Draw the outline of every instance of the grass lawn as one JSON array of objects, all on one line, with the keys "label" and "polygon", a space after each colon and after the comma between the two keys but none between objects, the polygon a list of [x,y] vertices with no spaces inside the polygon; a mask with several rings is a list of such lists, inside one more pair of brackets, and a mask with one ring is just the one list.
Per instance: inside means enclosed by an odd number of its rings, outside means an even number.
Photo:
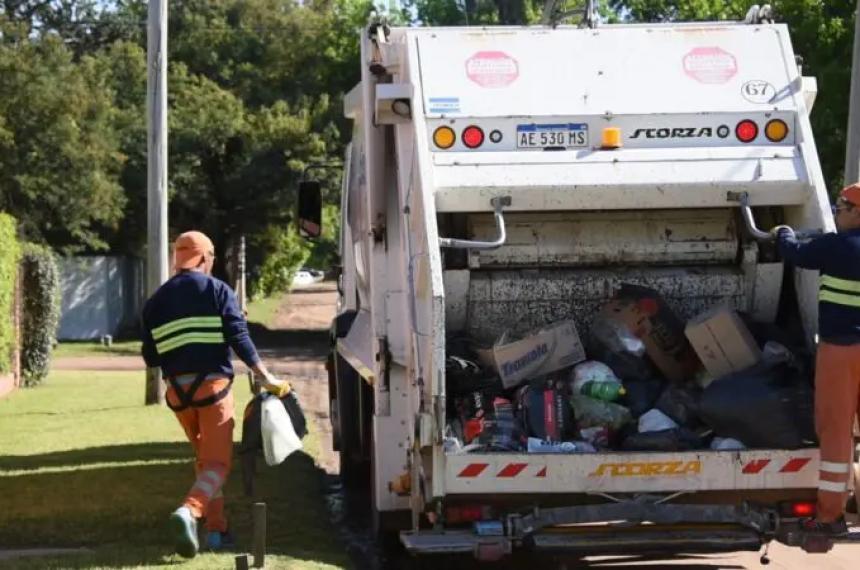
[{"label": "grass lawn", "polygon": [[139,356],[141,353],[141,341],[126,341],[114,342],[111,347],[107,347],[98,342],[92,341],[76,342],[78,341],[61,342],[55,348],[52,354],[53,358],[74,357],[101,356]]},{"label": "grass lawn", "polygon": [[[88,547],[92,552],[53,558],[21,558],[0,566],[27,569],[62,568],[149,568],[179,565],[191,569],[233,568],[235,553],[203,554],[189,562],[171,553],[164,526],[168,515],[177,506],[194,479],[190,448],[171,412],[166,408],[142,405],[144,391],[140,372],[75,372],[55,371],[42,387],[19,391],[0,401],[0,549]],[[267,567],[303,570],[343,568],[348,565],[347,556],[337,541],[322,500],[322,474],[312,459],[319,449],[313,433],[305,439],[305,453],[298,452],[277,468],[268,468],[259,459],[256,496],[248,499],[242,495],[240,471],[237,460],[226,490],[228,514],[241,552],[251,550],[251,502],[264,501],[268,504],[268,546]],[[234,383],[239,414],[250,397],[246,382]]]},{"label": "grass lawn", "polygon": [[274,323],[278,308],[283,304],[286,294],[277,294],[268,298],[253,300],[248,303],[247,308],[248,314],[247,318],[249,322],[257,323],[267,328],[272,328]]}]

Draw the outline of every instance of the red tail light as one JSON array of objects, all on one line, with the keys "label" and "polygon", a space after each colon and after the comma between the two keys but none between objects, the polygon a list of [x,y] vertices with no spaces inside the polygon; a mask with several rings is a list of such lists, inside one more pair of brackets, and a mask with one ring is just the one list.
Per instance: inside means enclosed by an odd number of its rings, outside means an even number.
[{"label": "red tail light", "polygon": [[471,149],[478,148],[483,144],[485,136],[481,128],[473,125],[466,128],[462,134],[462,141],[465,146]]},{"label": "red tail light", "polygon": [[759,129],[758,125],[753,120],[742,120],[736,127],[736,135],[739,141],[745,143],[749,143],[753,141],[758,137]]},{"label": "red tail light", "polygon": [[803,518],[810,517],[816,514],[816,504],[812,502],[796,502],[791,505],[791,512],[794,517]]},{"label": "red tail light", "polygon": [[491,518],[492,513],[490,507],[482,505],[459,505],[457,506],[448,506],[446,509],[446,522],[449,524],[455,524],[470,523]]}]

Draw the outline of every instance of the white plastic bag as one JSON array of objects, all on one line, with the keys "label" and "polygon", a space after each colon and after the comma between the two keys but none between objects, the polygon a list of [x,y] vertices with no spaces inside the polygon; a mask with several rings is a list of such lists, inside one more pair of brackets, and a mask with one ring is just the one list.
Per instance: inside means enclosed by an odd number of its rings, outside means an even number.
[{"label": "white plastic bag", "polygon": [[727,438],[715,437],[711,444],[711,449],[714,450],[726,451],[733,450],[743,450],[747,448],[743,443],[738,440],[731,438]]},{"label": "white plastic bag", "polygon": [[277,397],[269,395],[261,401],[261,429],[264,455],[267,465],[272,466],[280,464],[292,453],[303,448],[301,440],[297,435],[294,429],[288,413],[282,402]]},{"label": "white plastic bag", "polygon": [[680,427],[677,423],[661,411],[656,409],[652,409],[640,417],[638,427],[640,433],[654,432],[674,429]]},{"label": "white plastic bag", "polygon": [[571,379],[573,392],[579,394],[581,393],[583,386],[589,382],[609,382],[621,385],[621,382],[610,368],[606,365],[597,361],[587,361],[575,366],[572,372]]}]

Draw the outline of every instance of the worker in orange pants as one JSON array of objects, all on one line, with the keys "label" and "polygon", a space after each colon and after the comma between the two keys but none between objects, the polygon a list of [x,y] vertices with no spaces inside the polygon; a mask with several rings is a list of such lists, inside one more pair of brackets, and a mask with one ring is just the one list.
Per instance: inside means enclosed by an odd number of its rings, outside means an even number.
[{"label": "worker in orange pants", "polygon": [[[234,415],[234,399],[231,391],[217,403],[203,407],[190,407],[174,412],[194,449],[196,460],[195,469],[196,479],[183,503],[191,512],[195,518],[205,518],[210,549],[231,547],[232,541],[225,515],[222,488],[226,483],[232,465]],[[229,385],[229,378],[211,379],[197,391],[197,399],[210,398]],[[170,385],[166,395],[168,404],[174,408],[180,406],[181,400],[175,388]]]},{"label": "worker in orange pants", "polygon": [[197,519],[206,518],[208,547],[213,550],[224,548],[232,541],[225,516],[222,489],[228,477],[232,460],[232,435],[234,424],[234,405],[231,387],[234,375],[230,355],[231,348],[247,366],[254,371],[256,385],[268,389],[279,389],[285,384],[274,379],[262,363],[250,338],[245,318],[230,287],[212,276],[215,250],[211,240],[201,232],[191,231],[179,236],[174,245],[174,267],[177,273],[157,290],[144,306],[142,355],[148,367],[160,367],[164,379],[168,382],[167,403],[176,415],[194,449],[196,457],[196,479],[182,505],[170,515],[169,522],[177,553],[191,558],[198,553]]},{"label": "worker in orange pants", "polygon": [[843,188],[834,211],[837,233],[829,233],[806,243],[798,242],[792,230],[784,226],[776,228],[779,250],[784,259],[802,268],[820,271],[819,306],[819,342],[816,367],[815,406],[816,429],[820,443],[820,458],[817,513],[815,518],[804,522],[804,528],[810,532],[834,536],[847,532],[844,513],[850,483],[854,453],[853,425],[860,410],[860,183]]},{"label": "worker in orange pants", "polygon": [[815,410],[817,432],[819,436],[821,449],[818,512],[819,519],[829,522],[841,520],[847,499],[854,454],[854,439],[853,435],[854,419],[860,411],[860,344],[842,346],[823,342],[818,349],[817,362]]}]

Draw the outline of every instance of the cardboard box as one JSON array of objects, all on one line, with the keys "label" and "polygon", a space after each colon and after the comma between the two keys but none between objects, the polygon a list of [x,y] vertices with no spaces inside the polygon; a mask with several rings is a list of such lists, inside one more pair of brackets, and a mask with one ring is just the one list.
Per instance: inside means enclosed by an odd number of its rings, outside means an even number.
[{"label": "cardboard box", "polygon": [[635,285],[624,284],[618,293],[603,309],[601,317],[622,323],[636,336],[641,339],[646,349],[646,354],[666,379],[676,383],[692,381],[701,366],[696,355],[684,334],[684,324],[674,313],[662,297],[655,290]]},{"label": "cardboard box", "polygon": [[560,321],[530,333],[520,340],[498,345],[477,352],[483,364],[495,370],[499,375],[505,388],[511,388],[526,380],[530,380],[573,365],[586,359],[585,352],[573,321]]},{"label": "cardboard box", "polygon": [[761,357],[761,352],[753,336],[733,309],[725,306],[718,306],[690,320],[684,332],[710,376],[700,380],[704,387],[714,379],[745,369],[757,363]]}]

